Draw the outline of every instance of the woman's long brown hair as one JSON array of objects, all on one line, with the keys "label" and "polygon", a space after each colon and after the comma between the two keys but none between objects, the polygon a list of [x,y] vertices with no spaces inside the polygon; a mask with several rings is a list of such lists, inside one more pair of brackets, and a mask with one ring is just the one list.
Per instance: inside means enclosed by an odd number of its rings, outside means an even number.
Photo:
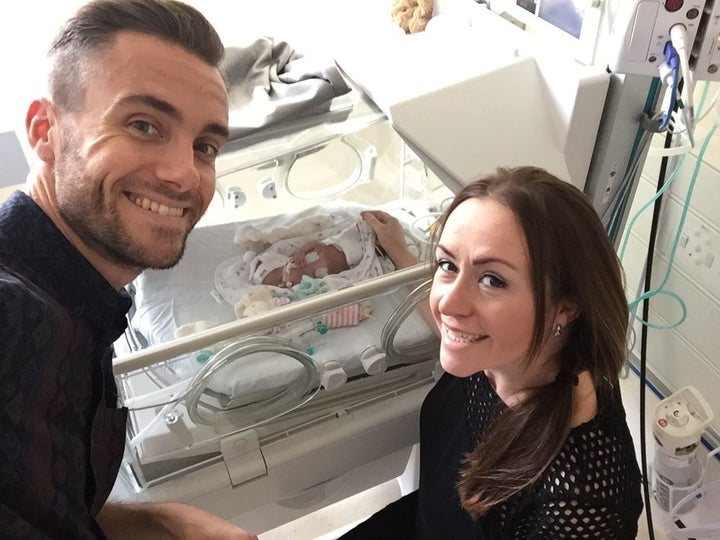
[{"label": "woman's long brown hair", "polygon": [[[565,330],[565,344],[557,360],[561,370],[574,374],[587,370],[592,376],[598,392],[610,391],[626,358],[626,335],[628,324],[628,311],[621,268],[614,249],[593,207],[578,189],[539,168],[523,167],[512,169],[499,169],[496,174],[482,178],[468,185],[460,192],[446,211],[436,232],[435,240],[439,239],[448,216],[466,199],[489,198],[512,210],[524,233],[529,253],[531,278],[535,304],[534,334],[527,355],[527,361],[532,362],[544,345],[546,302],[573,301],[581,313]],[[458,487],[462,505],[472,516],[478,516],[536,481],[562,448],[570,431],[573,386],[566,381],[559,380],[543,386],[527,389],[527,397],[520,403],[504,410],[493,427],[467,456]]]}]

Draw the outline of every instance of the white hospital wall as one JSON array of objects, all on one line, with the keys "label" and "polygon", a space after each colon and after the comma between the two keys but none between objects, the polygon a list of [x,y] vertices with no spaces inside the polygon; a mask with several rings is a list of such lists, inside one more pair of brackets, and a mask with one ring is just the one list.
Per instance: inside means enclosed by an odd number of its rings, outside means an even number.
[{"label": "white hospital wall", "polygon": [[[702,160],[682,232],[688,239],[686,246],[678,248],[669,278],[664,289],[673,292],[684,300],[687,310],[687,320],[672,329],[649,329],[647,358],[649,370],[671,393],[686,385],[695,386],[708,401],[715,413],[713,427],[716,434],[720,434],[720,312],[720,184],[720,134],[716,133],[708,145]],[[712,112],[698,124],[695,148],[686,156],[670,189],[665,194],[653,265],[653,288],[658,288],[666,273],[670,252],[699,152],[708,131],[715,119]],[[623,260],[630,299],[635,298],[647,248],[652,211],[650,207],[632,228]],[[657,295],[650,302],[650,320],[652,324],[673,326],[681,319],[681,305],[669,295]],[[655,193],[661,157],[650,155],[646,162],[631,212],[630,217]],[[710,83],[705,110],[720,87],[719,83]],[[637,322],[634,326],[636,334],[634,353],[640,357],[640,326]],[[696,107],[705,83],[699,82],[696,93]],[[663,146],[664,136],[657,136],[653,145]],[[667,170],[668,178],[674,168],[672,160]],[[636,313],[642,316],[642,305]]]}]

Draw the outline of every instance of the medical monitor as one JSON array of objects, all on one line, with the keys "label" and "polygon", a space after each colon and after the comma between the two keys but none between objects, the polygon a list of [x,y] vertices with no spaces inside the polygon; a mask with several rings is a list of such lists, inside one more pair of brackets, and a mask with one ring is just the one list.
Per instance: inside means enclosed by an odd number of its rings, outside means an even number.
[{"label": "medical monitor", "polygon": [[589,65],[593,63],[601,17],[601,8],[593,5],[601,3],[590,0],[491,0],[489,4],[490,9],[524,29],[536,43],[549,49],[557,50],[559,54],[569,54],[582,64]]}]

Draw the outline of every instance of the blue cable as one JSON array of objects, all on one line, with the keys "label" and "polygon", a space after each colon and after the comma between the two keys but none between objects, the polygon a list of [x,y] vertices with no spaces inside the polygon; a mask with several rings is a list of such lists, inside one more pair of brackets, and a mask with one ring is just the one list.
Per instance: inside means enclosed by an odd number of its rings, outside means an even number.
[{"label": "blue cable", "polygon": [[670,102],[667,111],[663,116],[662,121],[658,129],[662,132],[666,130],[675,107],[677,91],[679,83],[679,79],[680,59],[677,51],[669,40],[665,45],[663,53],[664,52],[665,63],[670,67],[672,74],[672,84],[670,90]]}]

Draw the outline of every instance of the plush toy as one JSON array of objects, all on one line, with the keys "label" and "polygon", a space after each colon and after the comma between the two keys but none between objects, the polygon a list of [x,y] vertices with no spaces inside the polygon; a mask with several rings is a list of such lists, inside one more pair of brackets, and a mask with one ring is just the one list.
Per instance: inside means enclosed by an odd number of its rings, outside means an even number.
[{"label": "plush toy", "polygon": [[285,299],[274,298],[268,286],[261,285],[253,288],[251,291],[242,296],[240,300],[234,304],[234,310],[235,314],[238,319],[262,313],[290,301]]},{"label": "plush toy", "polygon": [[393,5],[391,11],[392,20],[402,29],[407,33],[413,33],[423,31],[433,14],[434,0],[393,0]]}]

